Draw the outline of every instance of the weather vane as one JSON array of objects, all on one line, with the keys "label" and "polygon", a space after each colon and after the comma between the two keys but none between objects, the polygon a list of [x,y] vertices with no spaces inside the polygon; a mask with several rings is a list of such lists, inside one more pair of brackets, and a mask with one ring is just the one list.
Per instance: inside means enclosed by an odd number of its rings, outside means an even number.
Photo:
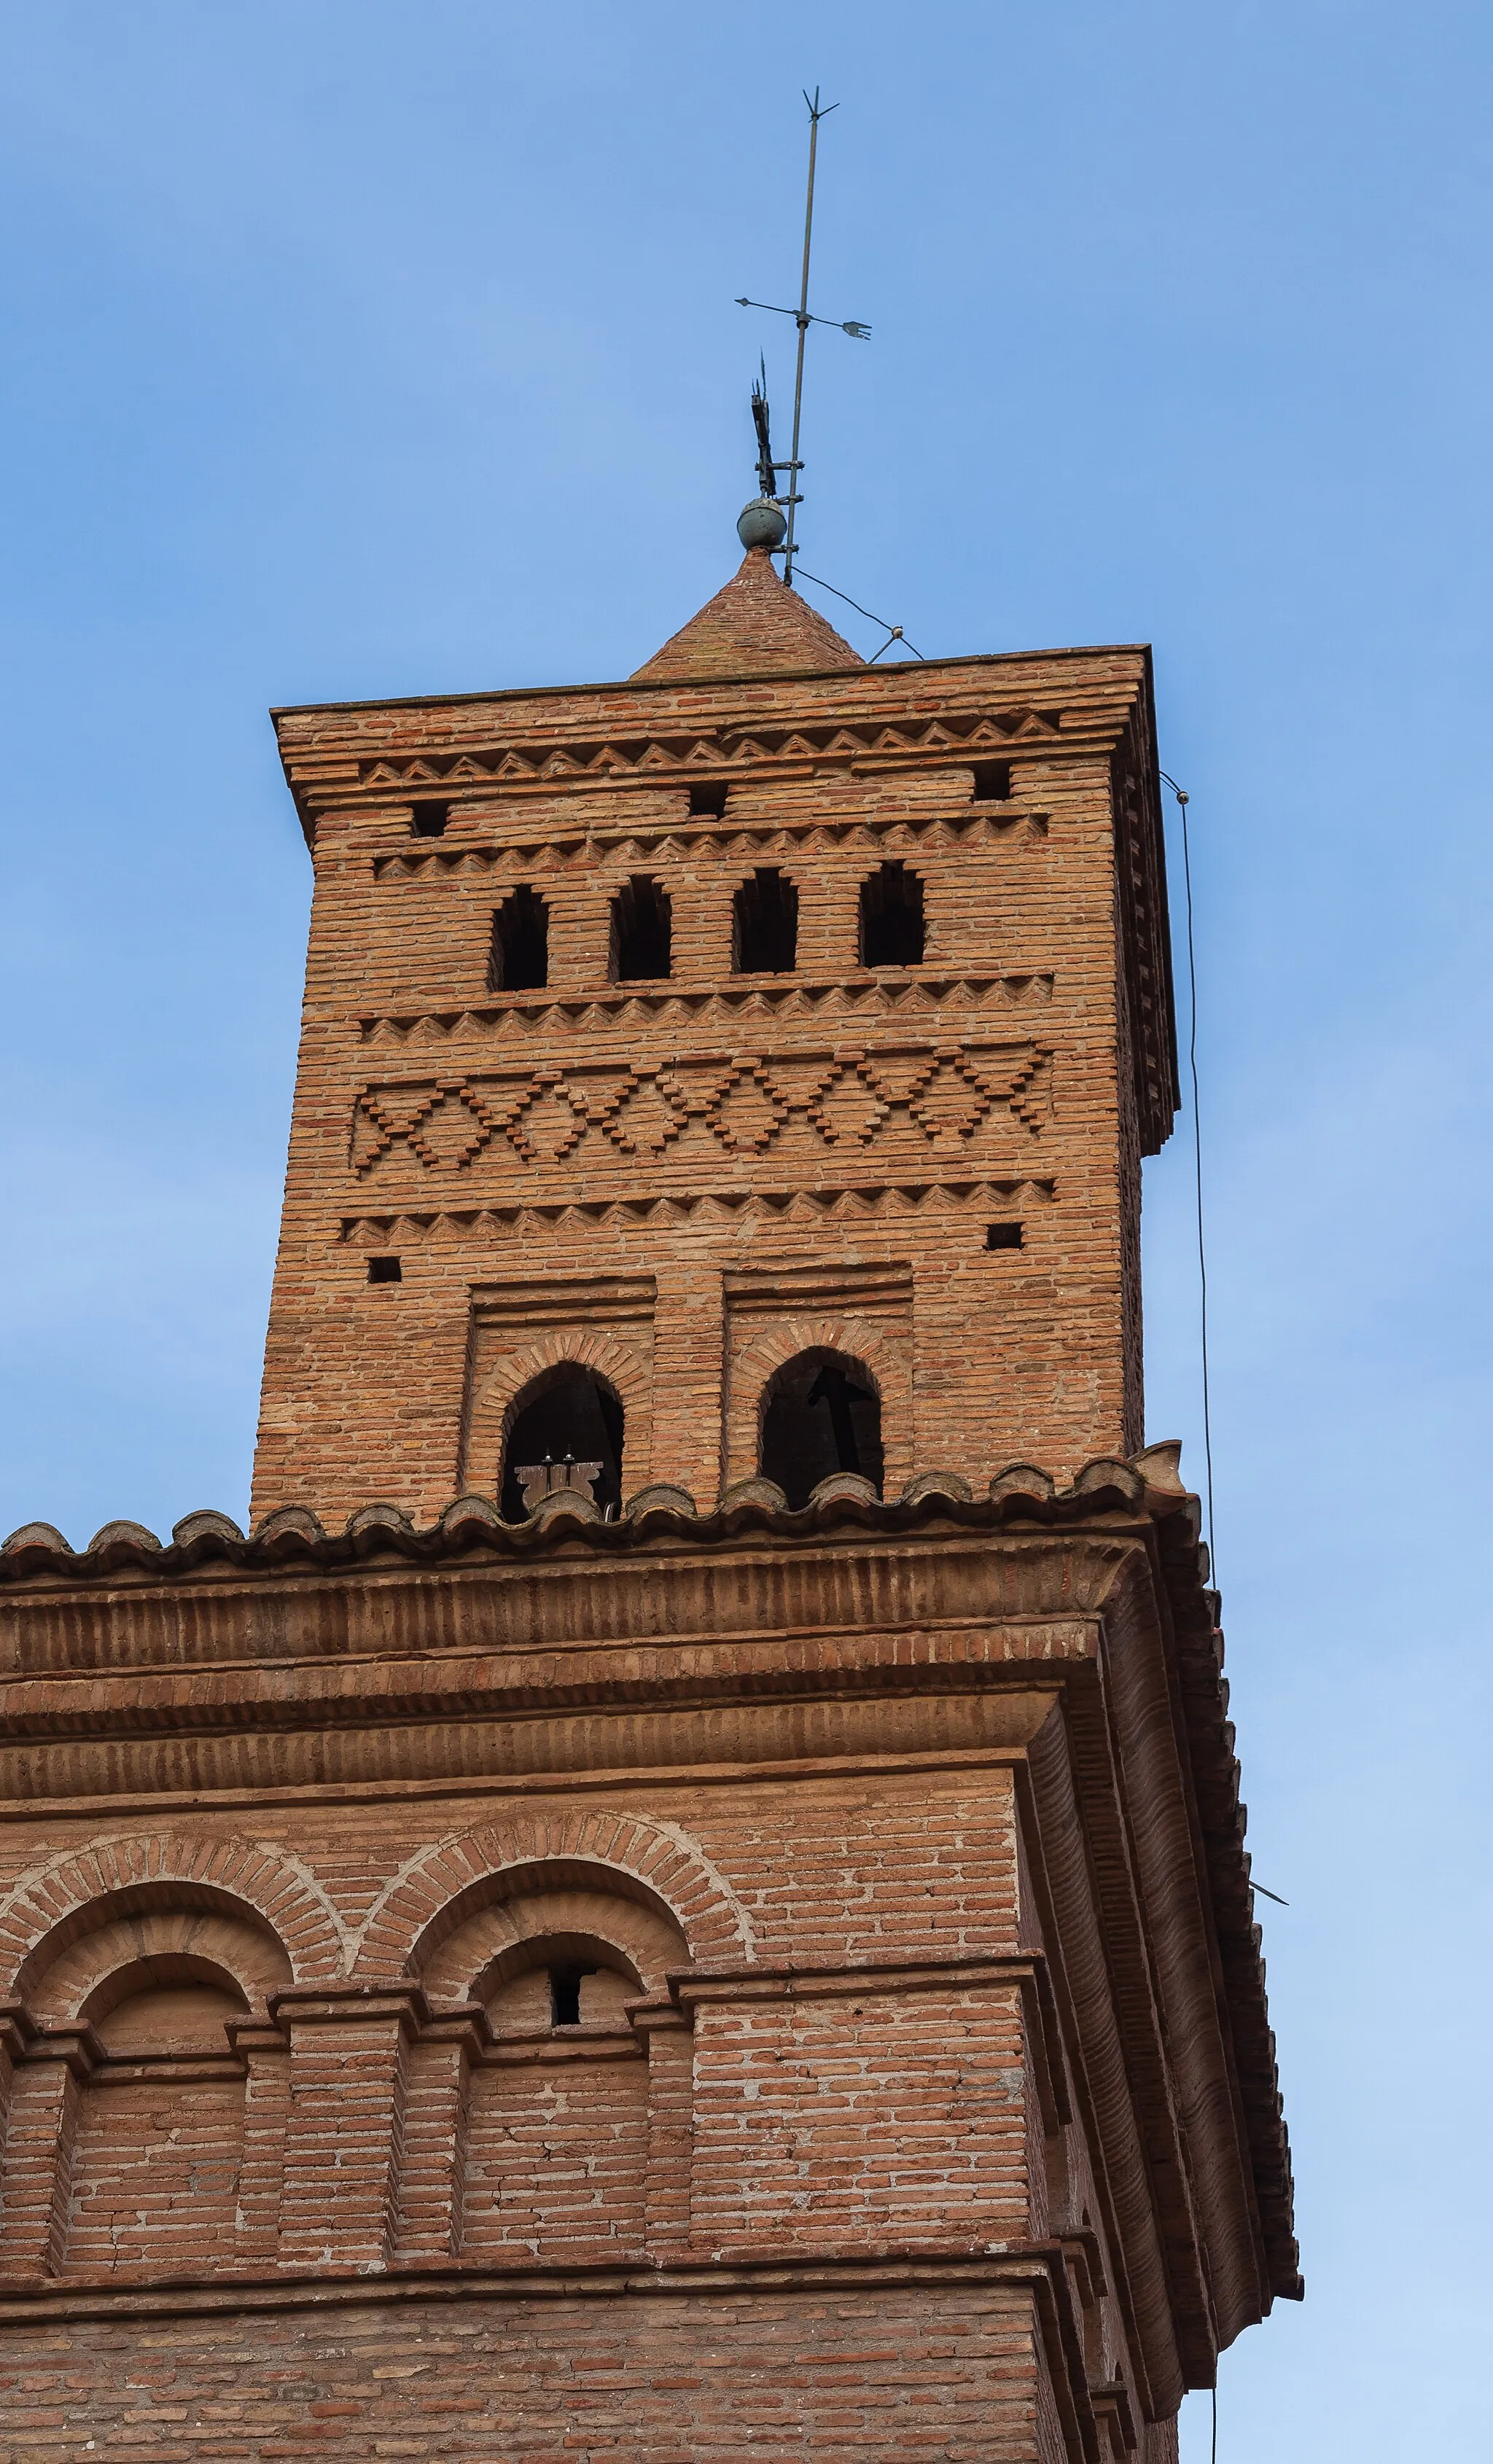
[{"label": "weather vane", "polygon": [[[753,385],[752,408],[758,444],[758,472],[761,493],[757,504],[744,512],[737,529],[746,545],[766,545],[773,554],[781,546],[785,555],[783,581],[791,585],[795,549],[795,517],[801,498],[800,443],[805,341],[809,325],[836,323],[809,313],[808,297],[818,125],[837,105],[822,106],[817,86],[812,99],[804,93],[810,122],[806,205],[800,305],[797,310],[739,297],[737,305],[794,317],[798,332],[791,459],[775,463],[771,455],[764,363],[759,384]],[[871,328],[856,319],[841,321],[838,329],[854,339],[869,340]],[[789,473],[791,490],[779,500],[775,484],[779,472]],[[787,507],[785,534],[779,506]]]}]

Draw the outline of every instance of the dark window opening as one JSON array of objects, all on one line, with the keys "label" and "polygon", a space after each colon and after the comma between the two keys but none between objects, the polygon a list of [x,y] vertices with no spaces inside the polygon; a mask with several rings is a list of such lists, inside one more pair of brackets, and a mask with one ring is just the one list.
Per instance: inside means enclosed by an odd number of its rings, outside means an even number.
[{"label": "dark window opening", "polygon": [[973,798],[978,801],[1008,801],[1012,794],[1011,766],[1008,761],[977,763],[974,768]]},{"label": "dark window opening", "polygon": [[692,781],[689,792],[689,811],[692,817],[724,817],[729,784],[723,780]]},{"label": "dark window opening", "polygon": [[798,1355],[776,1374],[769,1387],[761,1423],[760,1472],[784,1489],[791,1509],[802,1508],[819,1482],[841,1470],[861,1474],[881,1493],[884,1470],[880,1402],[868,1375],[860,1363],[828,1352],[813,1351]]},{"label": "dark window opening", "polygon": [[578,2026],[582,2023],[581,2003],[581,1991],[582,1979],[596,1970],[577,1965],[555,1966],[549,1969],[552,2025],[559,2027]]},{"label": "dark window opening", "polygon": [[989,1224],[986,1229],[985,1246],[988,1251],[1019,1249],[1022,1247],[1022,1224],[1019,1221],[1006,1221]]},{"label": "dark window opening", "polygon": [[866,967],[912,965],[922,961],[925,946],[924,888],[921,878],[899,862],[888,862],[863,883],[860,903],[860,959]]},{"label": "dark window opening", "polygon": [[490,990],[513,991],[539,988],[547,985],[547,958],[548,910],[543,899],[527,884],[518,886],[494,913],[488,978]]},{"label": "dark window opening", "polygon": [[[505,1521],[522,1522],[542,1495],[558,1487],[576,1486],[606,1512],[620,1509],[625,1417],[622,1401],[597,1375],[576,1364],[566,1363],[528,1389],[513,1420],[506,1444],[499,1496],[499,1511]],[[520,1473],[532,1475],[526,1484]]]},{"label": "dark window opening", "polygon": [[444,834],[450,818],[450,802],[426,800],[413,804],[411,811],[411,833],[416,836],[437,838]]},{"label": "dark window opening", "polygon": [[795,968],[799,900],[796,886],[776,869],[759,869],[738,888],[735,897],[733,965],[735,972],[788,972]]},{"label": "dark window opening", "polygon": [[367,1280],[369,1284],[396,1284],[402,1282],[402,1264],[399,1256],[369,1256],[367,1263]]},{"label": "dark window opening", "polygon": [[632,876],[612,901],[611,942],[611,978],[623,981],[663,979],[670,975],[671,957],[671,901],[662,886],[650,876]]}]

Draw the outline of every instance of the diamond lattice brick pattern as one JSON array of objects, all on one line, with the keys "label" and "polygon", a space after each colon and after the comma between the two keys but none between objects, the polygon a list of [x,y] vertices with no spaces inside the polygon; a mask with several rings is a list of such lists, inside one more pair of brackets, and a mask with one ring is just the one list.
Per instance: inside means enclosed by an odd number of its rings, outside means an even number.
[{"label": "diamond lattice brick pattern", "polygon": [[353,1169],[365,1175],[399,1146],[432,1170],[461,1170],[499,1137],[530,1164],[566,1160],[589,1141],[628,1158],[661,1156],[696,1123],[729,1155],[765,1154],[797,1118],[829,1150],[867,1149],[899,1131],[941,1150],[963,1145],[1000,1111],[1036,1135],[1047,1117],[1046,1055],[1029,1045],[974,1048],[958,1054],[915,1047],[886,1056],[846,1056],[807,1065],[800,1055],[779,1065],[770,1055],[688,1071],[670,1067],[613,1072],[548,1071],[528,1080],[473,1079],[452,1089],[372,1087],[360,1097],[352,1128]]}]

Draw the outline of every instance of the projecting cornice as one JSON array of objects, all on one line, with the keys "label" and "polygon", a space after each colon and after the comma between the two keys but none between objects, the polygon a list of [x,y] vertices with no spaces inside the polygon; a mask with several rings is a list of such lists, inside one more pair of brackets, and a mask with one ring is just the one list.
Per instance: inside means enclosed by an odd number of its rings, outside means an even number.
[{"label": "projecting cornice", "polygon": [[[1214,2333],[1197,2277],[1193,2173],[1210,2167],[1204,2208],[1237,2217],[1209,2268],[1225,2337],[1273,2295],[1299,2293],[1289,2173],[1217,1622],[1197,1547],[1197,1510],[1166,1446],[1128,1462],[1095,1461],[1062,1489],[1042,1470],[1013,1464],[976,1501],[956,1474],[924,1473],[886,1504],[849,1475],[823,1483],[808,1509],[791,1514],[767,1482],[746,1481],[705,1515],[678,1489],[645,1490],[614,1523],[560,1496],[523,1525],[504,1525],[490,1500],[465,1497],[424,1530],[392,1506],[366,1507],[334,1536],[304,1507],[273,1513],[247,1538],[223,1515],[188,1515],[166,1548],[134,1524],[107,1525],[80,1553],[47,1526],[27,1526],[0,1551],[0,1656],[11,1803],[110,1818],[143,1808],[398,1794],[599,1791],[669,1771],[737,1785],[746,1771],[792,1785],[855,1769],[885,1774],[984,1764],[1029,1771],[1043,1857],[1067,1834],[1053,1772],[1062,1771],[1099,1892],[1097,1994],[1121,2013],[1123,2068],[1151,2120],[1131,2198],[1155,2207],[1187,2377],[1208,2371]],[[1072,2026],[1099,2082],[1103,2053],[1084,2013],[1080,1930],[1069,1914],[1052,1928]],[[1185,2044],[1196,2118],[1177,2141],[1168,2078]],[[1153,1812],[1135,1847],[1125,1804],[1136,1791]]]}]

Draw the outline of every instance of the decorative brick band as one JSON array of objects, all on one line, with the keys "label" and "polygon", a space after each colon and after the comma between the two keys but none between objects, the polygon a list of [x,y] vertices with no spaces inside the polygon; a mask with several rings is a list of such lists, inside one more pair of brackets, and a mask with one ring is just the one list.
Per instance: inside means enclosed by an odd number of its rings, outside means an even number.
[{"label": "decorative brick band", "polygon": [[384,1243],[396,1233],[402,1243],[440,1235],[514,1233],[532,1223],[557,1224],[568,1219],[589,1226],[620,1220],[635,1222],[689,1217],[699,1210],[714,1208],[726,1220],[757,1213],[773,1218],[799,1215],[818,1221],[834,1214],[854,1216],[912,1211],[933,1199],[964,1204],[1050,1204],[1056,1201],[1055,1178],[880,1183],[866,1186],[806,1190],[723,1190],[678,1194],[650,1193],[611,1199],[435,1209],[412,1207],[341,1218],[338,1236],[340,1243]]}]

